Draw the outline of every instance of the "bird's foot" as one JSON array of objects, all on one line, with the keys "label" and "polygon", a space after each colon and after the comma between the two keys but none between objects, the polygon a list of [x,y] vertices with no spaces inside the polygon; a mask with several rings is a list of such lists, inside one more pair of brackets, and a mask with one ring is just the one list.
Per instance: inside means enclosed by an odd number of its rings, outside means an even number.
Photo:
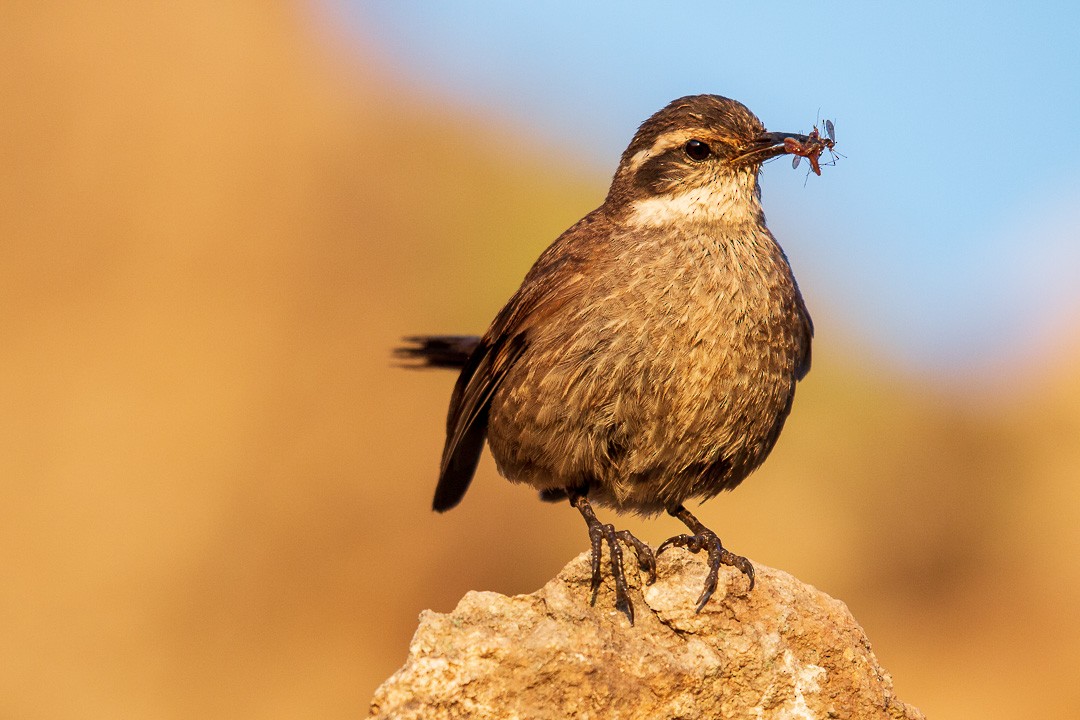
[{"label": "bird's foot", "polygon": [[634,549],[640,570],[649,574],[645,584],[652,584],[656,578],[656,566],[655,555],[651,547],[626,530],[616,530],[612,524],[600,523],[586,497],[579,494],[570,494],[570,501],[581,513],[587,522],[591,544],[591,564],[592,574],[590,603],[594,604],[602,581],[601,564],[604,542],[608,545],[610,557],[611,573],[615,583],[615,608],[626,615],[631,625],[634,625],[634,610],[629,595],[628,585],[623,564],[623,552],[620,540]]},{"label": "bird's foot", "polygon": [[755,572],[751,563],[744,557],[735,554],[724,548],[719,537],[711,530],[699,522],[691,513],[680,506],[669,513],[681,519],[695,534],[682,534],[668,539],[658,547],[656,555],[660,555],[670,547],[684,547],[692,553],[697,553],[704,549],[708,551],[708,561],[709,571],[706,577],[703,591],[697,601],[696,612],[700,612],[716,590],[720,565],[726,565],[734,567],[741,571],[749,578],[751,591],[755,584]]}]

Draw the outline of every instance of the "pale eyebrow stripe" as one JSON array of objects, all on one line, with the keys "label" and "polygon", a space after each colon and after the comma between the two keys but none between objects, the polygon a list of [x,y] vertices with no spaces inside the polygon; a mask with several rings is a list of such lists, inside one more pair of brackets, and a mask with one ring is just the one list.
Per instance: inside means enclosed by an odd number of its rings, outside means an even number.
[{"label": "pale eyebrow stripe", "polygon": [[[650,158],[660,154],[669,149],[683,144],[690,139],[708,137],[712,134],[703,128],[684,128],[669,131],[659,136],[650,148],[636,152],[630,159],[629,170],[632,175]],[[722,139],[711,136],[709,142],[715,141],[726,142]]]}]

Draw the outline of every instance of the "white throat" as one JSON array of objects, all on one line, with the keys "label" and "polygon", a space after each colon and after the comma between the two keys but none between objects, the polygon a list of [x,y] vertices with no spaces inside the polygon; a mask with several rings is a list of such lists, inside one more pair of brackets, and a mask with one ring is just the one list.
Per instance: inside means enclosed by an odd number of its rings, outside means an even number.
[{"label": "white throat", "polygon": [[645,227],[655,227],[688,222],[717,222],[734,223],[753,222],[759,217],[760,203],[754,191],[755,178],[748,174],[739,174],[723,181],[714,182],[702,187],[675,191],[635,202],[628,220],[630,224]]}]

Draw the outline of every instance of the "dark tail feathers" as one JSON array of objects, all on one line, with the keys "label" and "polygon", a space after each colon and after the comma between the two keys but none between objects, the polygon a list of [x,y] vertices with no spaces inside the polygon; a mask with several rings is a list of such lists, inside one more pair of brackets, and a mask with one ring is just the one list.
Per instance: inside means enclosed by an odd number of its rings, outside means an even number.
[{"label": "dark tail feathers", "polygon": [[407,368],[440,368],[461,369],[480,342],[480,338],[476,336],[460,336],[444,335],[442,336],[414,336],[403,338],[404,345],[394,349],[394,356],[404,361]]}]

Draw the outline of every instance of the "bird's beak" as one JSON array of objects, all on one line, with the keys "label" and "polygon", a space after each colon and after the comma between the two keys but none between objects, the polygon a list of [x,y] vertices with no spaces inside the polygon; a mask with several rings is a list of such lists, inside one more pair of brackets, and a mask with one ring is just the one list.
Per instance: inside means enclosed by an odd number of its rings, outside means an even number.
[{"label": "bird's beak", "polygon": [[733,162],[742,165],[759,164],[767,160],[789,152],[789,146],[785,144],[785,139],[791,138],[801,143],[808,142],[811,138],[807,135],[795,133],[765,132],[756,137],[752,142],[748,144],[740,154],[733,158]]}]

